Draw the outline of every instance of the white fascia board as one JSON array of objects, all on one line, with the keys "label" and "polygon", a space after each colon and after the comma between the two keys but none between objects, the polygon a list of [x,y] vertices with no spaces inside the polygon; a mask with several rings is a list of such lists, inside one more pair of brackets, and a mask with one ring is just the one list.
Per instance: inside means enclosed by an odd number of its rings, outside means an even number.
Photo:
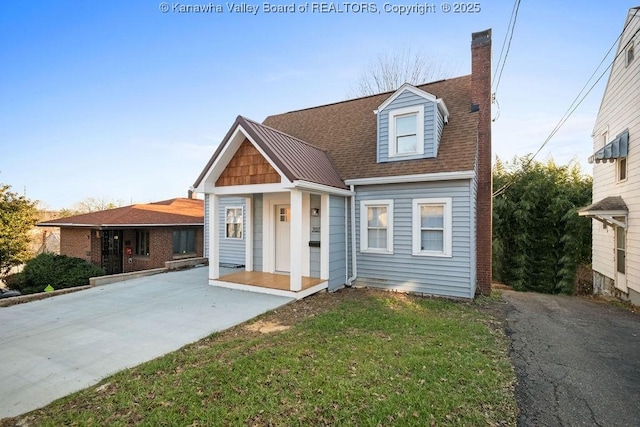
[{"label": "white fascia board", "polygon": [[450,114],[448,109],[442,98],[438,98],[437,100],[437,104],[438,108],[441,112],[443,115],[445,124],[449,122],[448,121]]},{"label": "white fascia board", "polygon": [[579,216],[588,216],[586,217],[600,216],[604,217],[611,216],[609,217],[618,216],[618,217],[622,216],[626,217],[628,215],[628,211],[620,210],[603,211],[601,210],[595,210],[591,211],[578,211]]},{"label": "white fascia board", "polygon": [[408,83],[404,83],[401,87],[394,92],[389,98],[378,107],[377,112],[384,109],[400,96],[401,93],[407,90],[413,93],[418,96],[430,101],[435,102],[437,101],[437,97],[432,94],[422,90]]},{"label": "white fascia board", "polygon": [[282,183],[261,184],[241,185],[232,186],[212,187],[208,189],[208,193],[222,196],[223,195],[244,195],[258,193],[269,193],[286,192],[293,188],[293,184],[284,178]]},{"label": "white fascia board", "polygon": [[472,179],[475,175],[475,171],[470,170],[468,171],[445,172],[422,174],[404,175],[398,176],[380,177],[360,178],[344,180],[346,185],[369,185],[392,184],[402,183],[421,182],[440,181],[453,180]]},{"label": "white fascia board", "polygon": [[345,189],[341,189],[325,185],[302,180],[295,180],[292,184],[291,188],[295,188],[308,191],[326,193],[343,196],[351,196],[354,194],[349,190]]}]

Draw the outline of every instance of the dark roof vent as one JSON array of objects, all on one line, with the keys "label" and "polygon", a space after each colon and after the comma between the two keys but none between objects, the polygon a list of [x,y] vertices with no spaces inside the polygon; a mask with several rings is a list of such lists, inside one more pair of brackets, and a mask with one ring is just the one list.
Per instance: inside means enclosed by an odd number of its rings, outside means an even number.
[{"label": "dark roof vent", "polygon": [[472,103],[470,107],[470,112],[477,112],[481,109],[480,108],[479,104],[476,104]]}]

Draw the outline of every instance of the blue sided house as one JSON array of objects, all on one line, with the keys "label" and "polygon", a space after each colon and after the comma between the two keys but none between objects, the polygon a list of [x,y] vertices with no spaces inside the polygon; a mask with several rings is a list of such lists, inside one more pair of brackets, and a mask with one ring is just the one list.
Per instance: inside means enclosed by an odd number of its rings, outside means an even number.
[{"label": "blue sided house", "polygon": [[[205,255],[209,257],[209,283],[213,285],[301,298],[324,289],[331,291],[347,286],[363,286],[466,299],[491,291],[491,30],[471,35],[472,74],[416,86],[405,84],[395,91],[272,116],[259,123],[239,115],[195,183],[192,190],[205,194]],[[233,272],[219,267],[231,264],[245,267]]]}]

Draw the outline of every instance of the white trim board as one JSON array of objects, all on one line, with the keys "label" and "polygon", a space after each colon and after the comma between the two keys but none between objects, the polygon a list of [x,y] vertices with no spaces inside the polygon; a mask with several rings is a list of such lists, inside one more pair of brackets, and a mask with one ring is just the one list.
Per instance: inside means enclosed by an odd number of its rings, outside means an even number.
[{"label": "white trim board", "polygon": [[403,183],[419,182],[442,181],[453,180],[472,179],[475,175],[475,171],[471,170],[467,171],[445,172],[422,174],[405,175],[382,177],[358,178],[345,180],[346,185],[377,185]]}]

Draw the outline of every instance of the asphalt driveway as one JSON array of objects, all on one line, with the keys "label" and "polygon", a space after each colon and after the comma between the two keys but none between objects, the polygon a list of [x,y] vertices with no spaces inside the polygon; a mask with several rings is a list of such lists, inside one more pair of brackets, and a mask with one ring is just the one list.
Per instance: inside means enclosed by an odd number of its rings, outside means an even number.
[{"label": "asphalt driveway", "polygon": [[126,368],[134,366],[180,348],[218,331],[223,330],[290,302],[289,298],[211,287],[206,283],[207,267],[145,277],[0,309],[0,418],[18,415],[43,406],[58,398],[96,383],[106,376]]},{"label": "asphalt driveway", "polygon": [[600,303],[584,298],[503,291],[506,307],[507,332],[512,338],[511,355],[518,379],[516,395],[521,414],[518,422],[518,426],[640,426],[640,316],[625,309],[605,303]]}]

